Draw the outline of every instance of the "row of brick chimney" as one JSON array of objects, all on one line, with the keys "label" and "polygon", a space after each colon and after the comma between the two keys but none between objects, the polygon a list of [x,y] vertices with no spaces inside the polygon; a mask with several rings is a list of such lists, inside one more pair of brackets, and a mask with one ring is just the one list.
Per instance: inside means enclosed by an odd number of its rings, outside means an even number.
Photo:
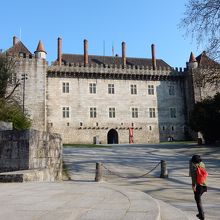
[{"label": "row of brick chimney", "polygon": [[[59,36],[58,40],[57,55],[57,61],[59,66],[63,65],[62,64],[62,40]],[[84,64],[85,66],[88,65],[89,61],[88,56],[88,42],[85,38],[84,43]],[[122,42],[122,65],[125,66],[126,66],[126,43],[124,42]],[[151,45],[152,59],[152,66],[155,71],[156,68],[156,62],[155,49],[155,45],[153,44]],[[18,40],[14,35],[13,40],[13,45],[15,45],[18,41]],[[41,44],[43,43],[41,42],[40,42]]]},{"label": "row of brick chimney", "polygon": [[[59,66],[63,65],[62,64],[62,40],[59,36],[58,40],[57,55],[57,61]],[[88,65],[89,61],[88,56],[88,42],[85,38],[84,43],[84,64],[85,66]],[[122,42],[122,65],[125,66],[126,66],[126,43],[124,42]],[[152,66],[155,71],[156,68],[156,62],[155,49],[155,45],[153,44],[151,45],[152,59]]]}]

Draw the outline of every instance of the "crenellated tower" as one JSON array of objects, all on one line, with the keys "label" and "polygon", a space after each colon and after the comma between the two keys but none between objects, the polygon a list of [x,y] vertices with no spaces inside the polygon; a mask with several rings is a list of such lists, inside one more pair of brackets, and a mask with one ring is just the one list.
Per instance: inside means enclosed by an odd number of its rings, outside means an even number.
[{"label": "crenellated tower", "polygon": [[34,55],[32,54],[22,42],[15,37],[13,37],[13,43],[12,47],[5,51],[9,55],[13,57],[16,61],[15,71],[16,73],[16,79],[20,81],[20,85],[16,91],[16,96],[18,97],[19,101],[25,112],[29,115],[32,120],[32,127],[39,130],[46,130],[46,76],[48,65],[46,58],[46,52],[44,49],[42,41],[40,40]]}]

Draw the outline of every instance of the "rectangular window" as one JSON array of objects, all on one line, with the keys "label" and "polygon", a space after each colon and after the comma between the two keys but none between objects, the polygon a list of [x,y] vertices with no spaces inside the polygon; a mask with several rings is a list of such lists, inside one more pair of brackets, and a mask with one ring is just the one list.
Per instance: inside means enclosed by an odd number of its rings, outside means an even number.
[{"label": "rectangular window", "polygon": [[169,86],[169,95],[175,95],[175,93],[174,86]]},{"label": "rectangular window", "polygon": [[108,84],[108,94],[114,94],[115,93],[114,88],[114,84]]},{"label": "rectangular window", "polygon": [[170,108],[170,117],[172,118],[176,118],[176,108]]},{"label": "rectangular window", "polygon": [[109,107],[109,118],[115,118],[115,108],[111,107],[110,109]]},{"label": "rectangular window", "polygon": [[130,84],[131,88],[130,86],[131,90],[131,94],[137,94],[137,85],[132,84],[131,86]]},{"label": "rectangular window", "polygon": [[154,95],[154,85],[148,85],[148,94],[150,95]]},{"label": "rectangular window", "polygon": [[96,92],[96,83],[90,83],[89,86],[89,92],[95,94]]},{"label": "rectangular window", "polygon": [[[15,85],[19,82],[17,82],[17,77],[16,73],[11,73],[8,80],[9,80],[9,84]],[[24,80],[26,80],[27,78],[27,76],[26,75],[28,74],[23,74],[22,73],[22,78],[21,79],[24,83]],[[25,75],[25,79],[24,78],[24,75]]]},{"label": "rectangular window", "polygon": [[90,110],[90,118],[96,118],[97,114],[96,111],[96,107],[91,107]]},{"label": "rectangular window", "polygon": [[63,84],[61,85],[63,85],[62,89],[63,93],[69,93],[69,82],[63,82]]},{"label": "rectangular window", "polygon": [[156,112],[155,108],[149,108],[149,117],[152,118],[156,118]]},{"label": "rectangular window", "polygon": [[132,118],[138,118],[138,108],[132,108]]},{"label": "rectangular window", "polygon": [[63,118],[69,118],[69,114],[70,116],[69,111],[69,107],[63,107],[62,110],[63,114]]}]

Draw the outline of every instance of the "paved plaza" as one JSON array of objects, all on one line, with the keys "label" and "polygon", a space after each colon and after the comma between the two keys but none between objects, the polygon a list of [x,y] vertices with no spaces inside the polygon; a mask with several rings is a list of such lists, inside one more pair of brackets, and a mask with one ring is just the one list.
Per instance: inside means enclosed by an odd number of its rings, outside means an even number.
[{"label": "paved plaza", "polygon": [[29,183],[8,183],[0,184],[0,204],[0,220],[7,220],[71,220],[131,220],[133,219],[144,220],[148,219],[153,220],[159,220],[159,209],[156,201],[146,194],[140,191],[123,187],[116,186],[106,183],[101,184],[93,182],[78,182],[68,181],[66,182],[50,182],[46,183],[41,182]]},{"label": "paved plaza", "polygon": [[[104,172],[104,181],[121,186],[129,186],[135,189],[140,190],[150,195],[155,198],[163,201],[183,211],[189,216],[195,216],[197,211],[191,188],[191,181],[188,170],[189,160],[193,154],[200,154],[204,160],[209,174],[208,181],[208,193],[204,194],[203,198],[206,217],[210,220],[219,219],[220,213],[220,148],[214,147],[203,147],[191,144],[182,145],[170,144],[160,144],[156,145],[115,145],[109,148],[64,148],[64,159],[70,171],[72,178],[76,181],[93,181],[95,174],[95,162],[102,162],[106,168],[118,175],[129,178],[122,178],[112,175],[108,172]],[[166,160],[169,174],[169,179],[163,179],[159,178],[160,172],[160,167],[158,167],[152,172],[144,178],[130,178],[133,177],[140,176],[153,168],[160,160]],[[167,208],[164,208],[164,216]]]},{"label": "paved plaza", "polygon": [[[209,173],[208,182],[208,193],[204,194],[203,198],[205,211],[207,220],[215,220],[219,219],[220,213],[220,152],[219,148],[213,147],[200,147],[193,145],[157,144],[159,145],[119,145],[109,146],[105,148],[63,148],[63,158],[71,176],[72,181],[54,182],[8,183],[0,183],[0,219],[18,220],[109,220],[196,220],[197,211],[191,188],[191,181],[188,170],[189,160],[193,154],[197,153],[201,154],[207,167]],[[95,174],[95,166],[97,162],[101,162],[106,169],[103,169],[103,181],[98,183],[94,182]],[[169,178],[165,179],[159,178],[160,174],[160,166],[156,165],[162,160],[166,161],[169,174]],[[141,176],[147,173],[153,169],[147,176]]]}]

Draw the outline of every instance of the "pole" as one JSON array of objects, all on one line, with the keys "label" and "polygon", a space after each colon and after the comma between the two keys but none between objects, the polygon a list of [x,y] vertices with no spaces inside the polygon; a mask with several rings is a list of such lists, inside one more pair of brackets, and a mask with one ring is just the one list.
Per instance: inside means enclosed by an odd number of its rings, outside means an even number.
[{"label": "pole", "polygon": [[22,74],[22,76],[21,80],[23,80],[23,101],[22,99],[23,103],[22,106],[23,112],[24,114],[25,110],[25,87],[27,76],[27,74]]}]

